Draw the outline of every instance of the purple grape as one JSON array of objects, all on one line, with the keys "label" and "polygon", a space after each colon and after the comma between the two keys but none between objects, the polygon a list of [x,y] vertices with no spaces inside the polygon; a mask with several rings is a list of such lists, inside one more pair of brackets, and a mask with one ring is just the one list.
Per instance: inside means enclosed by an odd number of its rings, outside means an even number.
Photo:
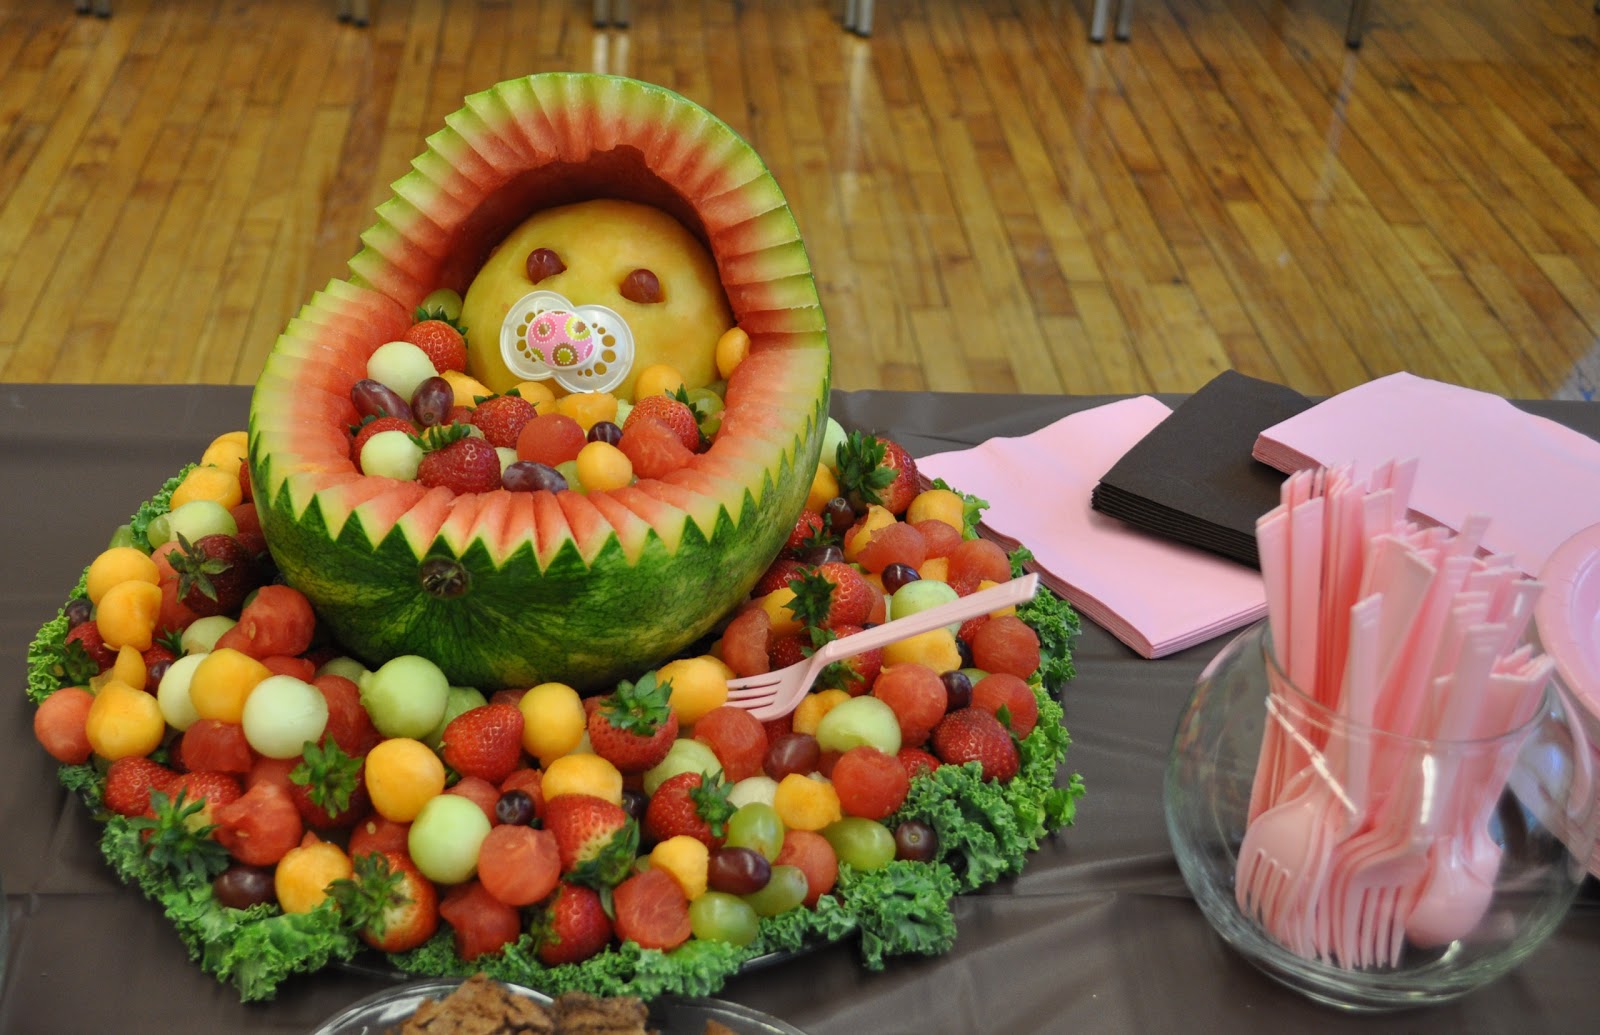
[{"label": "purple grape", "polygon": [[897,859],[928,863],[937,859],[939,849],[937,834],[931,826],[919,820],[908,820],[903,822],[895,829],[894,836]]},{"label": "purple grape", "polygon": [[502,486],[509,491],[530,492],[543,490],[553,492],[565,491],[568,487],[566,479],[559,471],[547,465],[534,461],[519,461],[508,464],[502,475]]},{"label": "purple grape", "polygon": [[87,598],[72,598],[65,606],[63,611],[68,621],[68,629],[74,628],[86,621],[93,615],[93,605]]},{"label": "purple grape", "polygon": [[842,562],[844,558],[842,548],[833,544],[825,544],[807,550],[801,558],[805,564],[819,567],[826,563]]},{"label": "purple grape", "polygon": [[547,248],[538,248],[530,252],[525,264],[526,273],[531,283],[536,284],[547,278],[565,271],[567,267],[556,252]]},{"label": "purple grape", "polygon": [[501,795],[495,804],[495,816],[504,825],[528,825],[533,822],[536,812],[532,797],[526,791],[519,789],[512,789]]},{"label": "purple grape", "polygon": [[847,499],[842,496],[832,498],[824,507],[824,517],[828,528],[835,534],[841,535],[853,525],[857,516],[854,509]]},{"label": "purple grape", "polygon": [[609,421],[598,421],[590,429],[586,439],[591,442],[604,442],[611,445],[616,445],[622,438],[623,431],[616,423]]},{"label": "purple grape", "polygon": [[771,878],[771,863],[757,850],[747,847],[722,847],[712,853],[709,860],[707,874],[707,883],[714,890],[737,895],[751,894],[764,888]]},{"label": "purple grape", "polygon": [[972,683],[967,674],[958,669],[945,672],[941,676],[947,695],[947,713],[970,706],[972,691]]},{"label": "purple grape", "polygon": [[789,733],[781,736],[769,746],[763,761],[763,769],[771,779],[780,780],[793,773],[804,775],[816,770],[820,760],[821,752],[820,746],[815,736],[802,733]]},{"label": "purple grape", "polygon": [[897,562],[886,565],[881,576],[885,590],[891,594],[895,593],[903,586],[915,581],[919,581],[921,577],[917,570],[909,565]]},{"label": "purple grape", "polygon": [[269,869],[239,864],[226,869],[213,881],[213,889],[217,899],[224,906],[236,909],[246,909],[259,904],[276,901],[273,872]]},{"label": "purple grape", "polygon": [[622,793],[621,807],[633,820],[642,821],[649,800],[647,795],[641,790],[634,788],[625,788]]},{"label": "purple grape", "polygon": [[409,421],[414,419],[409,404],[389,387],[373,379],[363,378],[352,387],[351,398],[358,412],[363,416],[394,416]]},{"label": "purple grape", "polygon": [[162,679],[171,666],[172,662],[162,657],[150,665],[146,674],[147,686],[158,686]]},{"label": "purple grape", "polygon": [[630,301],[641,304],[652,304],[662,301],[663,296],[659,279],[650,269],[639,268],[632,271],[627,275],[619,286],[619,294]]},{"label": "purple grape", "polygon": [[454,391],[448,381],[438,375],[423,380],[413,394],[410,405],[416,421],[425,427],[437,426],[445,423],[454,405]]}]

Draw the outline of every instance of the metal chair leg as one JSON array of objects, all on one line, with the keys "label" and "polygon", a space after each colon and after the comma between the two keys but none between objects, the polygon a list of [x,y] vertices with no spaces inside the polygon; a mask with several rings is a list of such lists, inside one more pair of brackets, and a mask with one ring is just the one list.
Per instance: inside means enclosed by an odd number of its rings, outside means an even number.
[{"label": "metal chair leg", "polygon": [[593,9],[593,23],[596,28],[611,26],[626,28],[630,22],[629,0],[594,0]]},{"label": "metal chair leg", "polygon": [[1119,12],[1115,32],[1115,38],[1119,41],[1128,41],[1131,33],[1131,27],[1133,0],[1119,0]]},{"label": "metal chair leg", "polygon": [[342,22],[348,22],[360,27],[367,27],[370,22],[370,0],[339,0],[337,11],[338,20]]},{"label": "metal chair leg", "polygon": [[1346,39],[1347,47],[1354,49],[1359,49],[1362,42],[1365,24],[1370,6],[1370,0],[1352,0],[1352,4],[1347,25]]},{"label": "metal chair leg", "polygon": [[1106,29],[1109,18],[1109,8],[1110,0],[1094,0],[1094,5],[1092,10],[1089,35],[1090,41],[1096,43],[1103,43],[1106,37]]},{"label": "metal chair leg", "polygon": [[843,17],[843,24],[846,29],[864,37],[871,35],[874,14],[875,0],[847,0]]}]

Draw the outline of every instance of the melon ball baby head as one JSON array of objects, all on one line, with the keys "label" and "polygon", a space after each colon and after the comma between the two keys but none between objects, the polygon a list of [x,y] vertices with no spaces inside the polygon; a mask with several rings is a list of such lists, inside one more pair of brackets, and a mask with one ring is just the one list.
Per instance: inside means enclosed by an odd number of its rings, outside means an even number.
[{"label": "melon ball baby head", "polygon": [[[345,279],[332,281],[289,322],[266,361],[252,399],[249,444],[250,481],[267,543],[285,580],[306,595],[341,649],[374,671],[395,657],[418,655],[441,668],[450,685],[492,690],[554,682],[605,691],[689,648],[744,599],[791,532],[815,474],[827,417],[830,366],[825,324],[798,227],[773,177],[745,140],[704,108],[668,90],[632,79],[583,73],[547,73],[509,81],[465,99],[379,208]],[[407,334],[423,299],[446,290],[461,294],[474,374],[495,390],[532,378],[507,372],[505,357],[541,364],[554,393],[605,390],[627,398],[635,376],[658,364],[674,367],[692,389],[714,380],[717,339],[733,325],[749,335],[749,350],[728,377],[716,436],[669,472],[584,492],[517,483],[473,491],[363,470],[353,456],[350,427],[361,423],[353,393],[375,351]]]},{"label": "melon ball baby head", "polygon": [[[658,208],[625,200],[600,199],[555,207],[535,213],[497,245],[465,293],[461,319],[467,330],[470,373],[500,393],[527,379],[547,379],[557,396],[575,390],[602,390],[632,400],[638,372],[660,362],[675,368],[689,388],[702,387],[716,379],[715,348],[718,337],[734,323],[711,253],[679,221]],[[569,318],[578,334],[549,321]]]}]

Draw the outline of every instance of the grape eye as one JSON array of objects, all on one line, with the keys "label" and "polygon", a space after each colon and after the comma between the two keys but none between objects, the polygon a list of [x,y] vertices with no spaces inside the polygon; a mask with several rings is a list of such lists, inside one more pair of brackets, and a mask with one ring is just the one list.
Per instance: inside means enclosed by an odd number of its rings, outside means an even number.
[{"label": "grape eye", "polygon": [[641,268],[633,270],[624,279],[619,288],[619,293],[627,300],[641,304],[651,304],[661,302],[663,298],[659,279],[651,270]]},{"label": "grape eye", "polygon": [[531,283],[536,284],[547,278],[564,272],[567,268],[555,251],[547,248],[537,248],[530,253],[526,262],[526,273]]}]

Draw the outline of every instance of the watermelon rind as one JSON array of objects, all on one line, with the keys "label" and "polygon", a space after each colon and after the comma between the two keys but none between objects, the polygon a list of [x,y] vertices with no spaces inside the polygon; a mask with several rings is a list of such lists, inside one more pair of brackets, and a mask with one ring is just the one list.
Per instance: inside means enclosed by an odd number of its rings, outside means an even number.
[{"label": "watermelon rind", "polygon": [[[745,596],[791,532],[815,474],[827,413],[830,372],[826,327],[803,241],[780,188],[749,144],[720,119],[673,91],[627,78],[583,73],[544,73],[506,82],[466,99],[394,187],[350,262],[350,276],[316,293],[284,330],[263,368],[252,399],[248,460],[264,534],[284,579],[305,593],[345,650],[371,667],[403,653],[428,656],[456,683],[487,690],[559,680],[589,692],[635,676],[704,636]],[[662,207],[707,244],[737,323],[751,335],[750,357],[729,377],[723,434],[678,477],[594,500],[562,493],[558,509],[469,497],[451,498],[358,474],[340,427],[356,421],[348,394],[375,348],[402,335],[422,297],[439,288],[464,289],[497,242],[536,210],[602,196]],[[425,566],[454,573],[449,596],[420,575]]]}]

